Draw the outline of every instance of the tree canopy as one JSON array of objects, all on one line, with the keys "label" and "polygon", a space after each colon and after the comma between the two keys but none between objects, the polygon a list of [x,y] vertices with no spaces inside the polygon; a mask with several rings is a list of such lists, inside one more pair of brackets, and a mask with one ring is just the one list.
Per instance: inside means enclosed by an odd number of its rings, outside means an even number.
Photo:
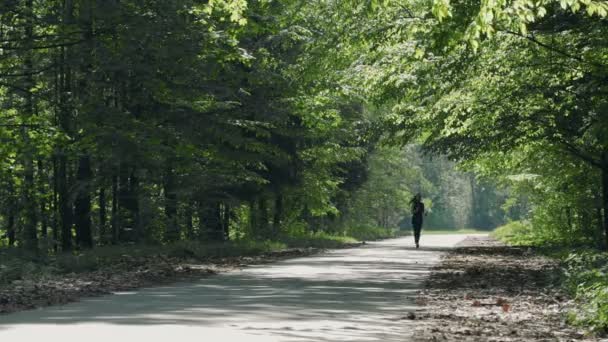
[{"label": "tree canopy", "polygon": [[[148,242],[169,243],[188,238],[214,242],[240,238],[269,239],[298,230],[342,233],[365,226],[389,228],[401,225],[409,213],[408,199],[420,190],[436,215],[430,219],[436,225],[474,225],[490,228],[509,219],[527,219],[559,241],[574,233],[583,241],[598,241],[608,228],[608,81],[607,2],[590,0],[398,1],[146,0],[102,1],[92,0],[12,1],[0,3],[0,229],[4,245],[51,253],[108,244]],[[455,172],[453,162],[423,153],[447,156],[468,173]]]}]

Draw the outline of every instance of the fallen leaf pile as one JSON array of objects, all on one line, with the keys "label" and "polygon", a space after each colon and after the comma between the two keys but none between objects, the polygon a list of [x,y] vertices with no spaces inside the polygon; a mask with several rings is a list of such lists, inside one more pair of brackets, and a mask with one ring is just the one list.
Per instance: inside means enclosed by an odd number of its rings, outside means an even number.
[{"label": "fallen leaf pile", "polygon": [[592,336],[587,336],[581,331],[567,325],[565,321],[566,312],[574,308],[574,303],[559,287],[560,268],[556,261],[539,255],[530,249],[505,246],[490,238],[484,237],[473,237],[466,240],[462,246],[447,254],[439,265],[435,268],[416,302],[425,304],[424,309],[416,314],[416,322],[415,341],[567,341],[594,340]]},{"label": "fallen leaf pile", "polygon": [[199,260],[171,257],[160,255],[141,257],[133,257],[126,254],[110,265],[105,265],[98,270],[83,273],[55,274],[50,276],[14,281],[10,284],[0,286],[0,315],[8,313],[48,306],[65,304],[76,301],[84,297],[90,297],[139,288],[164,284],[181,280],[194,279],[253,264],[272,262],[277,260],[314,254],[321,250],[308,248],[309,249],[292,249],[262,254],[258,256],[245,257],[214,258],[206,260]]}]

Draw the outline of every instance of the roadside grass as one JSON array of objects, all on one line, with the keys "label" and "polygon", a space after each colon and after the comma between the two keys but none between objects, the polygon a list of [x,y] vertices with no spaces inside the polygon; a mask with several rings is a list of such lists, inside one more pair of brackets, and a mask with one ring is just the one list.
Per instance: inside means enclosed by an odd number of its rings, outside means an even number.
[{"label": "roadside grass", "polygon": [[338,236],[320,232],[315,234],[306,234],[298,236],[288,236],[280,237],[278,240],[290,248],[319,248],[323,249],[330,248],[340,248],[346,246],[355,244],[359,242],[357,239],[349,236]]},{"label": "roadside grass", "polygon": [[169,258],[202,262],[216,259],[261,256],[268,253],[279,252],[295,248],[300,249],[306,248],[325,249],[350,247],[362,241],[369,241],[396,237],[402,234],[399,230],[376,228],[360,228],[347,232],[354,236],[334,235],[322,232],[314,233],[286,234],[282,236],[278,236],[272,241],[257,241],[245,239],[218,243],[209,243],[197,241],[182,241],[171,244],[139,244],[98,247],[92,250],[45,256],[29,254],[20,248],[0,248],[0,286],[21,280],[36,280],[63,274],[91,272],[101,269],[113,268],[117,265],[127,265],[133,267],[146,263],[151,259],[163,260]]},{"label": "roadside grass", "polygon": [[352,227],[347,230],[346,234],[357,240],[362,241],[373,241],[392,238],[398,238],[396,237],[411,235],[411,230],[407,229],[406,230],[387,228],[376,227],[372,228],[368,227]]},{"label": "roadside grass", "polygon": [[91,272],[104,268],[111,268],[117,265],[126,263],[131,267],[143,264],[150,258],[171,258],[186,260],[202,261],[220,258],[256,256],[289,248],[284,242],[266,241],[234,241],[222,243],[206,243],[187,241],[177,243],[164,245],[149,245],[141,244],[98,247],[92,250],[61,254],[42,257],[28,254],[19,249],[6,249],[0,250],[0,285],[22,280],[34,280],[62,274]]},{"label": "roadside grass", "polygon": [[422,232],[423,236],[425,234],[488,234],[493,232],[490,230],[485,230],[472,228],[460,229],[456,229],[434,228],[424,228],[423,226]]},{"label": "roadside grass", "polygon": [[567,320],[570,324],[588,329],[595,335],[604,336],[608,335],[608,253],[589,246],[575,245],[557,245],[553,243],[542,243],[542,239],[532,233],[532,227],[528,224],[513,222],[497,229],[492,236],[510,245],[523,246],[537,246],[537,250],[545,255],[559,260],[562,266],[562,286],[577,302],[577,310],[567,313]]}]

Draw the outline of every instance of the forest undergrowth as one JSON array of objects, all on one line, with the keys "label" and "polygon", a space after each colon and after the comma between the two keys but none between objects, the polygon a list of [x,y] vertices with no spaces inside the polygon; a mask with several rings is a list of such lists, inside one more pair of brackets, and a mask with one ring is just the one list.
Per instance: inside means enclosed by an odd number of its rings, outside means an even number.
[{"label": "forest undergrowth", "polygon": [[566,341],[595,340],[594,335],[583,329],[568,324],[568,314],[577,308],[577,303],[564,287],[560,261],[546,256],[534,247],[516,247],[508,246],[492,238],[484,237],[472,237],[465,240],[460,246],[446,255],[440,264],[434,270],[426,284],[426,289],[417,297],[417,302],[425,307],[422,311],[405,318],[419,321],[416,332],[416,341]]},{"label": "forest undergrowth", "polygon": [[246,240],[212,244],[203,242],[185,241],[168,245],[129,245],[100,247],[96,249],[52,256],[29,254],[20,249],[0,250],[0,314],[3,314],[53,305],[65,304],[82,298],[107,294],[114,292],[159,285],[171,282],[196,279],[253,264],[272,262],[286,258],[306,256],[321,252],[327,249],[350,248],[362,245],[364,239],[370,240],[394,237],[408,233],[396,230],[372,229],[358,235],[361,241],[349,236],[340,236],[323,233],[285,236],[273,241],[256,241]]},{"label": "forest undergrowth", "polygon": [[576,308],[567,312],[567,319],[570,324],[587,328],[591,332],[598,335],[606,335],[608,331],[608,253],[600,248],[596,248],[593,243],[579,236],[573,235],[566,241],[558,235],[554,236],[549,235],[540,229],[533,229],[529,223],[513,222],[498,229],[494,232],[495,237],[510,245],[517,246],[529,246],[560,264],[561,286],[568,295],[575,299]]}]

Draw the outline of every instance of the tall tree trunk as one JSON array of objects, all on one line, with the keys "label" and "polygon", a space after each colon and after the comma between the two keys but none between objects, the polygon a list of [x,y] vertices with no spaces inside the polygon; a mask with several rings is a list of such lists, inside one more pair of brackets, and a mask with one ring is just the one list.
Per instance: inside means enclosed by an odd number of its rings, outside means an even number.
[{"label": "tall tree trunk", "polygon": [[222,223],[221,206],[220,202],[212,200],[213,201],[203,201],[199,202],[199,233],[202,238],[209,241],[224,241],[224,235]]},{"label": "tall tree trunk", "polygon": [[252,200],[249,201],[249,227],[250,231],[253,236],[257,236],[258,234],[258,215],[256,201],[252,199]]},{"label": "tall tree trunk", "polygon": [[269,238],[269,216],[267,202],[266,198],[264,196],[260,196],[257,201],[258,205],[258,226],[259,236],[263,238]]},{"label": "tall tree trunk", "polygon": [[283,197],[281,193],[277,191],[277,192],[275,196],[274,215],[273,220],[273,234],[277,234],[279,233],[281,229],[284,211],[283,202]]},{"label": "tall tree trunk", "polygon": [[189,240],[193,239],[194,237],[193,215],[193,211],[192,204],[189,202],[187,202],[184,211],[184,218],[186,230],[186,235]]},{"label": "tall tree trunk", "polygon": [[7,188],[8,196],[7,221],[6,236],[8,240],[8,244],[10,247],[14,247],[16,240],[15,217],[16,213],[16,209],[15,192],[12,173],[9,169],[8,174],[8,190]]},{"label": "tall tree trunk", "polygon": [[7,232],[8,244],[10,247],[14,247],[16,241],[15,220],[15,215],[13,211],[12,211],[8,213]]},{"label": "tall tree trunk", "polygon": [[205,206],[203,202],[203,200],[198,200],[197,203],[197,208],[196,208],[198,219],[198,227],[197,236],[199,240],[205,240],[206,236],[206,227],[205,225],[206,221],[206,217]]},{"label": "tall tree trunk", "polygon": [[223,223],[222,206],[221,202],[216,201],[212,204],[211,208],[211,237],[210,237],[212,241],[225,241],[225,235]]},{"label": "tall tree trunk", "polygon": [[222,224],[223,228],[224,240],[227,241],[230,239],[230,225],[231,213],[231,209],[230,205],[224,203],[223,207],[223,211]]},{"label": "tall tree trunk", "polygon": [[112,199],[111,218],[112,240],[112,244],[118,244],[119,240],[120,232],[120,226],[119,201],[119,179],[117,175],[112,176]]},{"label": "tall tree trunk", "polygon": [[139,180],[136,174],[136,169],[131,167],[129,163],[122,162],[119,168],[118,187],[118,216],[120,219],[120,234],[119,239],[125,239],[131,241],[137,240],[142,236],[142,231],[139,208]]},{"label": "tall tree trunk", "polygon": [[605,248],[608,248],[608,150],[605,150],[602,155],[601,175],[602,177],[602,198],[603,216],[603,220],[605,240]]},{"label": "tall tree trunk", "polygon": [[[66,252],[72,250],[72,235],[73,213],[72,202],[69,195],[68,171],[68,158],[64,146],[60,146],[60,150],[58,158],[58,170],[57,174],[59,210],[61,234],[61,241],[62,251]],[[61,90],[59,96],[59,103],[58,122],[60,127],[65,134],[70,135],[71,131],[71,113],[70,106],[71,86],[70,51],[68,47],[61,47],[60,59],[60,65],[61,71],[59,77],[59,85]],[[72,24],[73,18],[73,0],[64,0],[63,7],[63,25],[67,27]]]},{"label": "tall tree trunk", "polygon": [[469,218],[469,226],[473,228],[482,228],[479,223],[478,216],[478,205],[477,186],[475,177],[472,173],[469,177],[471,190],[471,199],[472,207],[470,211]]},{"label": "tall tree trunk", "polygon": [[[27,249],[33,251],[38,251],[36,207],[35,193],[36,187],[34,177],[34,154],[33,147],[29,137],[29,129],[24,125],[22,129],[22,136],[24,143],[23,160],[24,174],[23,195],[22,193],[24,214],[23,233],[23,246]],[[34,114],[34,106],[32,94],[30,90],[34,88],[33,72],[34,68],[33,63],[33,47],[31,46],[34,38],[33,25],[34,15],[33,0],[25,0],[26,13],[25,38],[26,42],[24,64],[24,73],[26,76],[24,88],[28,91],[25,93],[24,120],[28,125]]]},{"label": "tall tree trunk", "polygon": [[177,216],[177,196],[175,186],[175,178],[172,164],[169,160],[165,173],[164,182],[164,190],[165,212],[167,223],[165,231],[165,240],[168,242],[174,242],[179,240],[180,231]]},{"label": "tall tree trunk", "polygon": [[139,241],[143,238],[145,233],[143,228],[142,223],[140,208],[140,181],[137,175],[137,169],[133,168],[130,175],[129,182],[129,189],[130,207],[132,218],[132,225],[135,233],[133,237],[134,241]]},{"label": "tall tree trunk", "polygon": [[58,169],[57,156],[55,152],[52,159],[53,169],[53,182],[52,205],[52,210],[53,214],[52,225],[53,250],[55,253],[58,251],[59,231],[59,227],[60,217],[59,208],[58,185]]},{"label": "tall tree trunk", "polygon": [[64,252],[72,250],[72,204],[69,195],[67,175],[68,169],[67,171],[68,162],[65,154],[61,154],[59,157],[59,164],[57,177],[58,185],[60,219],[61,233],[61,247]]},{"label": "tall tree trunk", "polygon": [[119,167],[118,186],[118,206],[117,210],[120,226],[118,240],[123,243],[127,238],[128,232],[132,231],[133,227],[129,216],[130,210],[129,185],[129,167],[123,161]]},{"label": "tall tree trunk", "polygon": [[[75,203],[75,216],[76,238],[80,249],[88,249],[93,247],[93,242],[91,216],[91,190],[92,176],[91,159],[86,151],[79,157],[76,176],[77,193]],[[75,88],[75,96],[78,98],[80,105],[88,105],[92,103],[90,94],[93,90],[89,81],[93,66],[94,43],[93,38],[92,0],[80,0],[78,8],[78,22],[83,34],[84,48],[80,50],[79,67],[77,77],[78,87]],[[78,111],[78,117],[88,114],[84,111]]]},{"label": "tall tree trunk", "polygon": [[[39,206],[39,211],[41,227],[40,231],[42,237],[46,240],[48,233],[48,212],[46,204],[48,197],[44,195],[44,198],[40,201]],[[38,173],[38,181],[39,183],[38,190],[41,195],[45,194],[46,190],[45,185],[48,180],[48,178],[45,173],[44,164],[42,160],[38,159],[37,163]]]},{"label": "tall tree trunk", "polygon": [[101,244],[107,244],[107,205],[106,194],[104,186],[102,185],[99,190],[98,204],[99,206],[99,239]]},{"label": "tall tree trunk", "polygon": [[93,247],[93,241],[91,225],[91,197],[90,192],[92,177],[92,173],[90,159],[88,155],[84,155],[79,158],[76,180],[78,191],[75,203],[75,217],[76,235],[78,246],[82,249],[89,249]]},{"label": "tall tree trunk", "polygon": [[603,201],[603,197],[601,193],[595,193],[594,195],[595,203],[594,207],[595,219],[595,225],[596,227],[594,235],[597,237],[597,245],[599,249],[606,248],[605,245],[606,241],[602,238],[604,235],[604,228],[602,210]]}]

